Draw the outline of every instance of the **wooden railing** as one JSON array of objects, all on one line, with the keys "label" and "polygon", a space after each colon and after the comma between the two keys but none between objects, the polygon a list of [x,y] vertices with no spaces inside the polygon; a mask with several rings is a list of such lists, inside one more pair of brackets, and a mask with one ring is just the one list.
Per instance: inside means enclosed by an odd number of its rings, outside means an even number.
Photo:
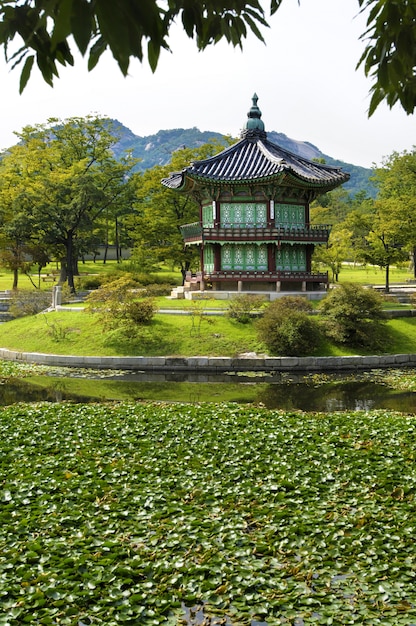
[{"label": "wooden railing", "polygon": [[197,222],[179,227],[186,242],[213,241],[260,241],[258,240],[271,241],[287,240],[294,241],[309,241],[312,243],[327,242],[330,232],[330,227],[327,225],[315,225],[299,226],[291,224],[281,224],[273,226],[248,224],[244,223],[225,224],[212,226],[203,226],[200,222]]},{"label": "wooden railing", "polygon": [[204,280],[209,281],[213,280],[215,281],[246,280],[254,281],[307,282],[319,282],[324,283],[328,282],[328,272],[316,272],[316,273],[301,271],[285,271],[281,270],[271,271],[217,270],[219,271],[206,272],[204,275]]}]

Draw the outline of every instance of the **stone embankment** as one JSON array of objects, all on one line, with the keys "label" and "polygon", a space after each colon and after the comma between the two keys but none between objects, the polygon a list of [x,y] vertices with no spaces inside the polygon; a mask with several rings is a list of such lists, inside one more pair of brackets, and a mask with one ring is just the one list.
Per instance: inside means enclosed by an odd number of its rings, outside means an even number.
[{"label": "stone embankment", "polygon": [[59,367],[67,367],[93,369],[99,370],[112,369],[133,371],[176,372],[201,372],[209,373],[242,372],[348,372],[368,370],[382,368],[393,368],[416,367],[416,354],[398,354],[375,356],[317,357],[276,357],[260,356],[249,353],[235,358],[229,357],[210,357],[206,356],[184,357],[163,356],[157,357],[140,357],[80,356],[21,352],[0,348],[0,358],[5,360]]}]

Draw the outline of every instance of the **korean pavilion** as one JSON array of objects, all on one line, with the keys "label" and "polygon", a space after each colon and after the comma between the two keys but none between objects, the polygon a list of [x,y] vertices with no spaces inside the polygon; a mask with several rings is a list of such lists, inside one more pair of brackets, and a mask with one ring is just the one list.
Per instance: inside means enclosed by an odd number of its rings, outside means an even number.
[{"label": "korean pavilion", "polygon": [[328,285],[328,273],[312,272],[311,261],[315,244],[327,244],[329,236],[329,227],[309,224],[309,205],[317,196],[334,189],[349,180],[349,175],[339,168],[311,161],[282,148],[268,140],[260,109],[257,105],[258,97],[254,94],[248,116],[239,141],[213,157],[194,162],[180,172],[173,173],[161,183],[167,187],[192,196],[200,205],[200,218],[198,222],[180,227],[186,245],[198,246],[200,253],[200,271],[188,274],[184,287],[177,291],[177,297],[192,297],[192,291],[213,290],[212,297],[223,297],[236,292],[263,292],[272,300],[287,291],[308,292],[324,291]]}]

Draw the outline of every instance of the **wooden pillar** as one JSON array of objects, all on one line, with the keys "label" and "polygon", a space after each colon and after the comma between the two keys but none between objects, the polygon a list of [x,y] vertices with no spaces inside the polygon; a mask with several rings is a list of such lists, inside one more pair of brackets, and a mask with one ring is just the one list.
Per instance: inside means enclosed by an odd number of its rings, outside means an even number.
[{"label": "wooden pillar", "polygon": [[275,245],[273,244],[268,244],[268,271],[273,273],[276,269],[275,262]]},{"label": "wooden pillar", "polygon": [[220,244],[214,244],[214,271],[220,271],[221,269],[221,248]]},{"label": "wooden pillar", "polygon": [[307,245],[306,248],[306,271],[311,274],[312,262],[312,256],[314,248],[314,246],[312,245]]}]

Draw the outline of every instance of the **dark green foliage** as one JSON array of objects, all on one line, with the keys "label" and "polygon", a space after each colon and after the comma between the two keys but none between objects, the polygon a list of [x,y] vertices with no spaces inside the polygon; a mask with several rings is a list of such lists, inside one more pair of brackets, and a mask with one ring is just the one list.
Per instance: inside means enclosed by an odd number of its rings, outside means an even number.
[{"label": "dark green foliage", "polygon": [[414,70],[416,63],[416,48],[415,44],[416,34],[415,5],[414,0],[362,0],[358,0],[362,10],[368,11],[367,30],[361,37],[365,42],[366,46],[358,65],[362,65],[366,75],[373,79],[371,90],[372,95],[369,107],[369,117],[373,114],[381,102],[385,102],[391,109],[398,101],[408,115],[413,114],[416,103],[416,84],[414,74]]},{"label": "dark green foliage", "polygon": [[264,304],[264,299],[262,296],[249,294],[243,294],[236,297],[231,300],[227,311],[228,317],[240,323],[247,323],[254,317]]},{"label": "dark green foliage", "polygon": [[[188,37],[195,40],[199,51],[223,39],[235,46],[241,46],[249,31],[263,41],[259,26],[267,26],[263,9],[257,0],[230,0],[225,4],[209,1],[190,3],[184,0],[159,4],[154,0],[143,0],[136,2],[105,0],[98,2],[88,2],[84,0],[29,0],[23,3],[5,2],[0,3],[0,43],[4,48],[7,59],[16,65],[21,64],[20,92],[25,88],[35,61],[45,81],[51,85],[58,72],[58,65],[74,65],[71,47],[76,48],[84,55],[88,52],[88,69],[93,70],[106,50],[110,51],[123,74],[127,74],[131,57],[142,61],[146,56],[152,71],[156,70],[161,49],[169,49],[169,33],[172,22],[180,22]],[[281,0],[273,0],[272,7],[274,13]],[[16,46],[11,50],[11,42],[16,40]]]},{"label": "dark green foliage", "polygon": [[84,290],[93,290],[97,289],[101,286],[102,282],[102,277],[98,276],[92,276],[94,277],[90,277],[82,278],[79,282],[79,289]]},{"label": "dark green foliage", "polygon": [[307,299],[300,296],[287,296],[279,299],[270,304],[266,309],[263,318],[257,323],[259,338],[265,344],[272,354],[276,354],[284,356],[303,356],[313,354],[319,343],[321,335],[319,325],[315,319],[310,316],[313,307]]},{"label": "dark green foliage", "polygon": [[385,320],[382,308],[383,298],[375,291],[355,284],[346,283],[330,291],[319,307],[324,317],[325,331],[328,337],[338,343],[359,347],[380,348],[383,344],[383,331]]},{"label": "dark green foliage", "polygon": [[9,310],[10,314],[15,318],[34,315],[46,309],[51,305],[52,297],[50,292],[40,291],[20,291],[13,293]]}]

